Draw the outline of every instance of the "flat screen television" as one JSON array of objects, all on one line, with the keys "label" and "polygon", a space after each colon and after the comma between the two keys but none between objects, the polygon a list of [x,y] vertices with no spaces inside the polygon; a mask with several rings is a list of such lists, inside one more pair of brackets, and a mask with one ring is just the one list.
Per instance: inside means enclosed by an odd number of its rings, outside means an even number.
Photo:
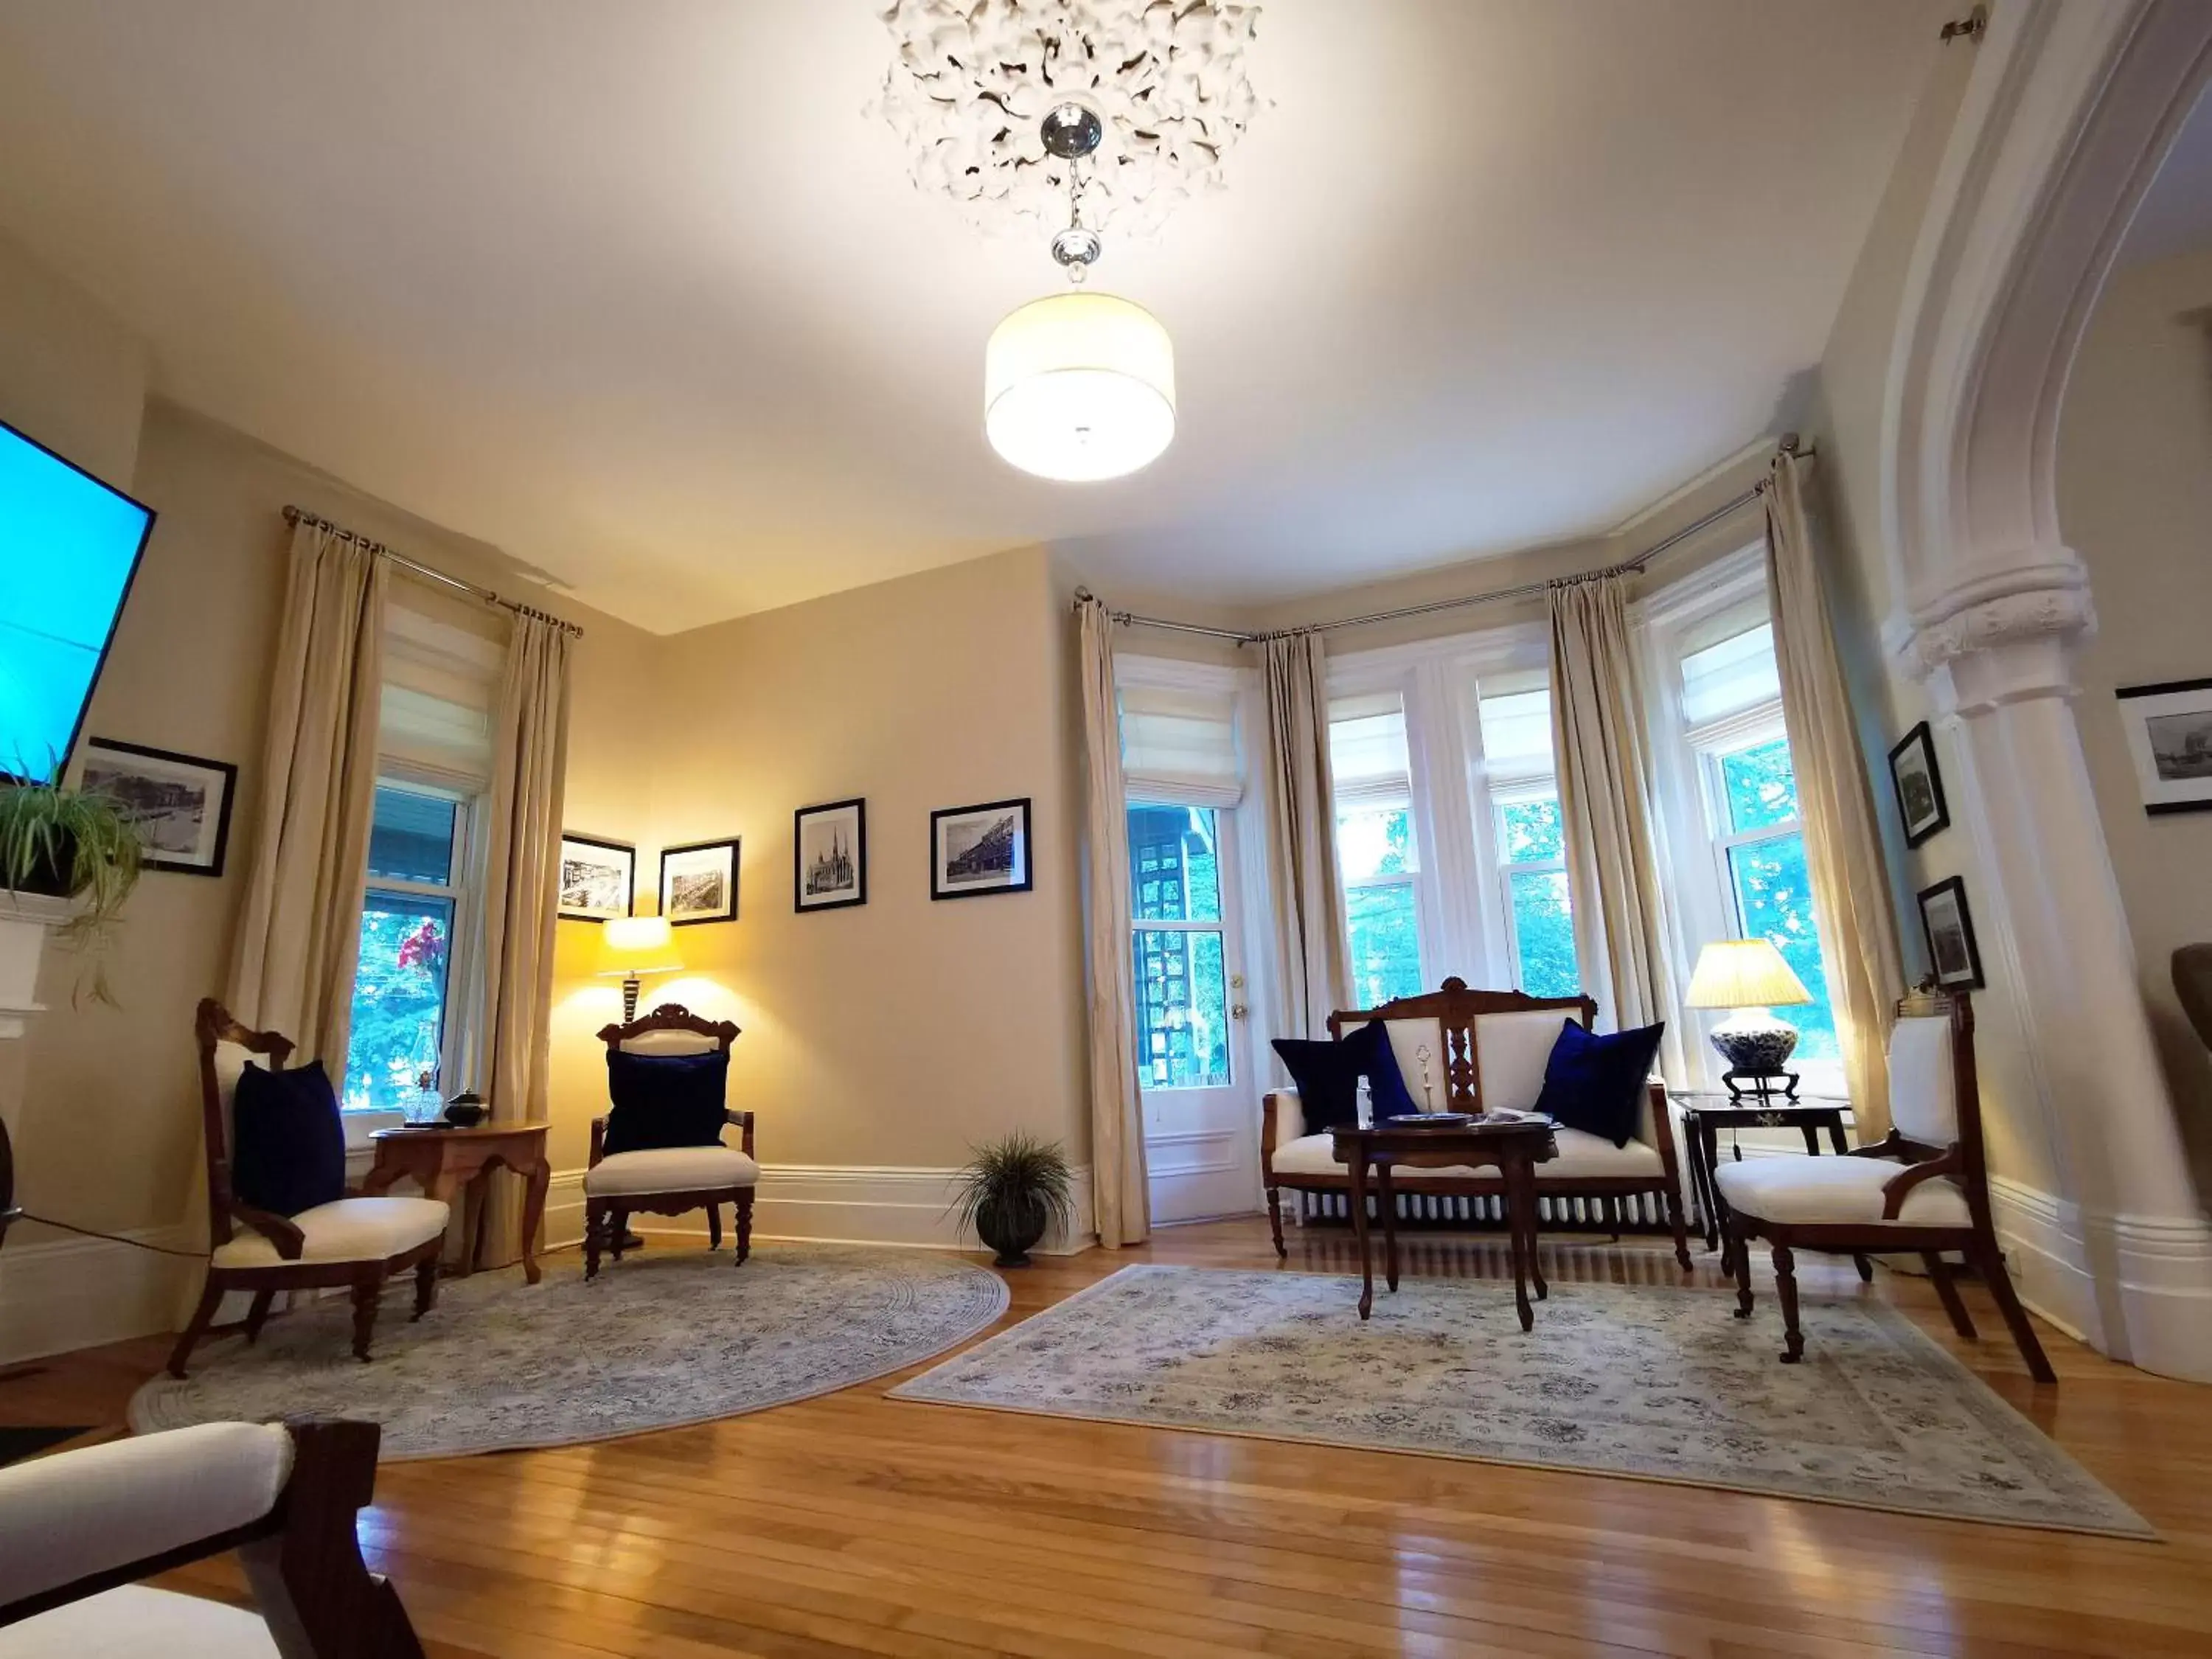
[{"label": "flat screen television", "polygon": [[0,778],[45,782],[58,781],[66,769],[154,521],[154,512],[14,428],[0,422]]}]

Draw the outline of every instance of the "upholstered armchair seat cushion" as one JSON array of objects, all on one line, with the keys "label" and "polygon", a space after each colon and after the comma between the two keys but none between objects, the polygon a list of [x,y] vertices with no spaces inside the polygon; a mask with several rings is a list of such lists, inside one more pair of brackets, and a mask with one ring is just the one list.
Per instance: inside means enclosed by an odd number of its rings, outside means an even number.
[{"label": "upholstered armchair seat cushion", "polygon": [[1786,1225],[1827,1225],[1966,1228],[1972,1222],[1965,1195],[1959,1187],[1941,1176],[1921,1182],[1910,1190],[1897,1218],[1885,1224],[1883,1188],[1908,1166],[1884,1158],[1808,1155],[1798,1153],[1723,1163],[1715,1174],[1719,1193],[1729,1207],[1744,1216]]},{"label": "upholstered armchair seat cushion", "polygon": [[[1658,1151],[1637,1140],[1618,1148],[1603,1138],[1563,1127],[1555,1132],[1556,1157],[1534,1167],[1538,1187],[1608,1177],[1648,1178],[1664,1175],[1663,1162]],[[1344,1175],[1346,1168],[1334,1156],[1333,1138],[1327,1133],[1304,1136],[1278,1146],[1273,1155],[1273,1166],[1278,1176]],[[1458,1180],[1497,1175],[1496,1166],[1455,1166],[1437,1169],[1394,1165],[1393,1182],[1402,1188],[1416,1188],[1426,1181]]]},{"label": "upholstered armchair seat cushion", "polygon": [[0,1659],[52,1659],[65,1655],[71,1659],[278,1659],[280,1650],[263,1619],[253,1612],[209,1599],[132,1584],[100,1594],[0,1629]]},{"label": "upholstered armchair seat cushion", "polygon": [[586,1173],[583,1186],[586,1196],[605,1198],[713,1190],[754,1186],[758,1180],[759,1166],[754,1158],[734,1148],[719,1146],[672,1147],[616,1154],[606,1158]]},{"label": "upholstered armchair seat cushion", "polygon": [[[444,1234],[450,1209],[445,1202],[422,1198],[387,1196],[344,1199],[315,1206],[290,1218],[305,1237],[301,1261],[324,1263],[386,1260]],[[213,1251],[213,1265],[225,1268],[281,1267],[286,1263],[274,1243],[260,1232],[240,1225],[230,1240]]]}]

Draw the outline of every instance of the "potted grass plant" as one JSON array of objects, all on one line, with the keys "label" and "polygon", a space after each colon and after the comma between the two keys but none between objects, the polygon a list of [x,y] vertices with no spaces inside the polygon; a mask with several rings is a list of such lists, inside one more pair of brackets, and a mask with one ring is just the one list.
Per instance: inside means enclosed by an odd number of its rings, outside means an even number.
[{"label": "potted grass plant", "polygon": [[[61,939],[81,951],[95,950],[104,943],[141,873],[143,849],[140,836],[114,800],[105,794],[33,782],[0,783],[0,888],[10,896],[74,901],[73,914],[56,929]],[[93,963],[89,991],[97,1000],[112,1001],[101,965]]]},{"label": "potted grass plant", "polygon": [[959,1192],[953,1206],[963,1224],[973,1226],[981,1241],[995,1252],[995,1266],[1008,1267],[1030,1266],[1029,1250],[1055,1227],[1065,1229],[1073,1220],[1073,1173],[1061,1146],[1018,1130],[973,1149],[973,1156],[961,1173]]}]

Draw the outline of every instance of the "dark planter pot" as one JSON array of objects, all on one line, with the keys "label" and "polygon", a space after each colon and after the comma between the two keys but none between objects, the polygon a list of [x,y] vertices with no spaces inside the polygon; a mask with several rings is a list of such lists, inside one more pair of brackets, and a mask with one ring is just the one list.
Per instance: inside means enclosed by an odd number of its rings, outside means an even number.
[{"label": "dark planter pot", "polygon": [[1028,1252],[1044,1235],[1049,1217],[1042,1200],[1025,1194],[1000,1200],[988,1201],[978,1206],[974,1216],[978,1234],[982,1242],[995,1252],[994,1265],[1004,1268],[1030,1266]]},{"label": "dark planter pot", "polygon": [[76,843],[73,836],[62,836],[52,856],[36,856],[21,881],[0,884],[22,894],[66,899],[74,896],[79,887],[73,878],[76,859]]}]

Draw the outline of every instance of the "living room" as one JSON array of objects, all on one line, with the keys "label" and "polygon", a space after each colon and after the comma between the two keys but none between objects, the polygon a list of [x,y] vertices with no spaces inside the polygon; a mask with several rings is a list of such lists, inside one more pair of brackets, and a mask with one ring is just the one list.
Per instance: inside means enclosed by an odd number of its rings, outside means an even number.
[{"label": "living room", "polygon": [[[0,5],[0,642],[45,638],[65,604],[98,611],[70,697],[9,644],[1,824],[125,825],[116,884],[0,879],[0,1534],[34,1532],[111,1457],[277,1418],[372,1424],[357,1545],[429,1652],[2189,1652],[2204,1618],[2212,1109],[2199,732],[2207,468],[2211,27],[2191,4],[1330,4],[398,7],[361,12]],[[165,1589],[283,1632],[252,1552],[160,1563]],[[245,1075],[317,1125],[307,1194],[231,1093]],[[0,1573],[0,1654],[100,1608]],[[703,1132],[636,1144],[631,1095],[706,1080]],[[191,1533],[56,1577],[112,1594]],[[40,489],[113,531],[57,556]],[[311,1433],[230,1455],[320,1468]],[[319,1205],[378,1234],[310,1239]]]}]

